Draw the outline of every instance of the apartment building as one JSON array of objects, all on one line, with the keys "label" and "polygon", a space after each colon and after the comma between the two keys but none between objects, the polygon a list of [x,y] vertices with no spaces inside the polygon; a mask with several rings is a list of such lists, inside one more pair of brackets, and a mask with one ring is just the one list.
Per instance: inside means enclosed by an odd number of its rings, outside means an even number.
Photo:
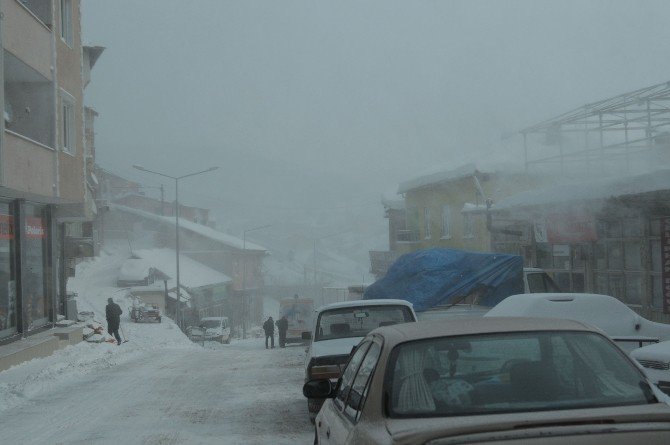
[{"label": "apartment building", "polygon": [[53,325],[62,309],[68,260],[65,251],[68,230],[81,231],[82,224],[95,212],[91,193],[87,193],[83,92],[85,79],[99,52],[88,52],[84,70],[84,52],[81,41],[80,0],[3,0],[0,4],[0,46],[3,52],[0,68],[4,89],[0,89],[0,99],[4,112],[0,130],[0,342],[6,342],[38,332]]}]

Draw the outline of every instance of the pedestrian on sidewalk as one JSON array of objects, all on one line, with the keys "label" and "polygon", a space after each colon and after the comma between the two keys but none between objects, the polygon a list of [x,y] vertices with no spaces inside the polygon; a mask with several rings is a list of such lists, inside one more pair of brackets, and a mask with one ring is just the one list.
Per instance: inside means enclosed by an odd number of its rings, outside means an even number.
[{"label": "pedestrian on sidewalk", "polygon": [[284,348],[285,347],[286,339],[286,335],[288,328],[288,321],[286,316],[284,315],[281,319],[276,322],[277,328],[278,328],[279,340],[279,344],[280,348]]},{"label": "pedestrian on sidewalk", "polygon": [[268,337],[271,341],[271,348],[274,348],[274,322],[272,317],[271,316],[264,322],[263,327],[265,334],[265,346],[267,350],[268,348]]},{"label": "pedestrian on sidewalk", "polygon": [[114,303],[113,299],[108,297],[108,303],[105,309],[106,313],[106,318],[108,326],[108,330],[109,334],[115,337],[119,346],[121,343],[121,338],[119,334],[120,320],[120,315],[122,314],[122,310],[118,304]]}]

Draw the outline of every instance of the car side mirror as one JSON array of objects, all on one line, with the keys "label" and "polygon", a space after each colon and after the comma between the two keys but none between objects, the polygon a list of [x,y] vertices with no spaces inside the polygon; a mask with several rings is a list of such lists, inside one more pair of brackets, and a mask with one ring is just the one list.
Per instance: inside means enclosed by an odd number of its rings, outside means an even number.
[{"label": "car side mirror", "polygon": [[308,331],[305,331],[301,333],[301,339],[304,340],[311,340],[312,338],[312,333]]},{"label": "car side mirror", "polygon": [[303,395],[307,398],[314,399],[333,398],[336,393],[335,389],[331,383],[329,379],[313,379],[315,380],[310,380],[304,384],[303,389]]}]

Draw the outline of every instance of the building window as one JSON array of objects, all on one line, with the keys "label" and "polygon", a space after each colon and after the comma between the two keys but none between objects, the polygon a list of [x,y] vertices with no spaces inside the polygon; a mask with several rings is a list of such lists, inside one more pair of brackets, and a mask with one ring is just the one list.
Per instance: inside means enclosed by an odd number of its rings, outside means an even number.
[{"label": "building window", "polygon": [[60,0],[61,34],[62,39],[68,46],[73,47],[73,37],[72,14],[72,0]]},{"label": "building window", "polygon": [[448,205],[444,205],[442,209],[442,238],[449,238],[451,237],[450,228],[449,213],[450,215],[449,207]]},{"label": "building window", "polygon": [[425,239],[430,239],[431,237],[431,229],[430,212],[430,208],[426,207],[424,209],[424,235]]},{"label": "building window", "polygon": [[76,141],[75,118],[75,102],[73,97],[62,91],[61,98],[61,109],[62,117],[61,138],[60,136],[62,150],[73,155],[76,154]]},{"label": "building window", "polygon": [[474,238],[474,226],[473,215],[469,213],[465,213],[464,215],[463,213],[463,238]]}]

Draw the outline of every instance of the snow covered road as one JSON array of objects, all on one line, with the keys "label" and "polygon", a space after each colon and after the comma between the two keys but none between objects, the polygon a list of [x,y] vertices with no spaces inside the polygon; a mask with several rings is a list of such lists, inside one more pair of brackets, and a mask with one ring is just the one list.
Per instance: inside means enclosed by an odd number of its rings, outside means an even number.
[{"label": "snow covered road", "polygon": [[[308,420],[306,401],[302,395],[304,347],[296,346],[266,350],[262,339],[233,340],[229,346],[206,341],[204,348],[190,341],[167,316],[162,323],[131,324],[126,310],[130,303],[123,289],[115,288],[116,274],[128,252],[110,249],[99,256],[77,266],[77,276],[68,282],[68,289],[77,292],[79,310],[93,311],[97,320],[104,321],[104,308],[108,297],[113,297],[122,306],[121,329],[129,341],[119,346],[108,343],[93,344],[84,342],[55,352],[52,356],[33,360],[0,372],[0,443],[8,444],[312,444],[314,430]],[[273,300],[268,306],[268,314],[277,315]]]},{"label": "snow covered road", "polygon": [[295,346],[284,349],[265,350],[259,339],[235,341],[230,345],[206,345],[205,350],[199,347],[158,350],[69,382],[2,413],[0,424],[4,443],[59,443],[196,444],[220,443],[227,444],[288,444],[311,443],[313,431],[307,417],[305,400],[301,395],[303,348]]}]

